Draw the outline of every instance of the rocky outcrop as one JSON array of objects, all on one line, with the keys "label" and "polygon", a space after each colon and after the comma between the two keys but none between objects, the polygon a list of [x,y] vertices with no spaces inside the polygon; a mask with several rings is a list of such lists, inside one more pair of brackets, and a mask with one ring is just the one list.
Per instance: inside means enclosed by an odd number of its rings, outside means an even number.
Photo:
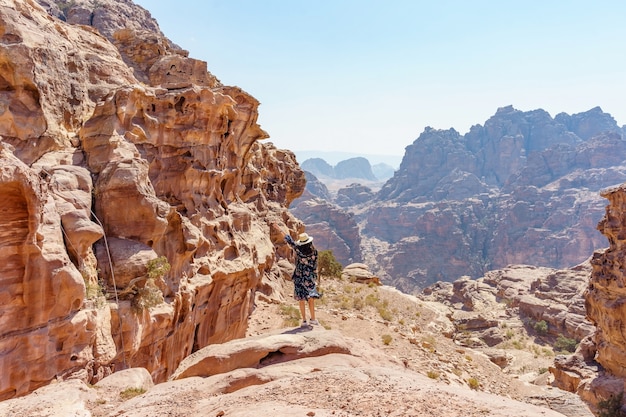
[{"label": "rocky outcrop", "polygon": [[[626,183],[602,190],[602,196],[609,201],[604,216],[597,226],[598,230],[608,239],[609,247],[605,249],[596,251],[591,259],[592,272],[584,297],[587,316],[595,327],[594,332],[581,342],[574,355],[557,357],[554,365],[550,370],[555,376],[555,384],[561,388],[577,393],[597,410],[608,412],[615,411],[606,409],[607,400],[613,400],[613,405],[624,408],[622,396],[624,389],[626,358],[624,352],[626,342],[623,336],[622,323],[624,319],[623,303],[624,297],[624,280],[623,261],[625,254],[624,236],[626,209]],[[622,399],[622,404],[614,402],[617,398]],[[605,409],[601,410],[603,402]]]},{"label": "rocky outcrop", "polygon": [[377,180],[372,171],[370,163],[366,158],[360,157],[356,157],[341,161],[334,168],[336,178],[340,179],[353,178],[361,178],[366,180],[375,181]]},{"label": "rocky outcrop", "polygon": [[301,165],[302,169],[312,174],[317,177],[326,177],[333,178],[335,175],[333,166],[329,164],[324,159],[320,158],[311,158],[302,162]]},{"label": "rocky outcrop", "polygon": [[305,174],[306,184],[305,189],[301,196],[293,201],[293,207],[297,206],[300,202],[312,199],[317,198],[327,201],[332,201],[332,197],[326,185],[322,182],[314,175],[310,172],[304,170]]},{"label": "rocky outcrop", "polygon": [[314,244],[318,250],[332,250],[335,257],[342,265],[361,261],[361,241],[359,228],[353,214],[333,204],[317,198],[299,202],[291,208],[291,212],[306,225],[307,233],[315,238]]},{"label": "rocky outcrop", "polygon": [[377,179],[385,181],[392,177],[393,177],[395,171],[394,167],[388,164],[384,163],[376,163],[378,164],[373,164],[371,168],[374,175]]},{"label": "rocky outcrop", "polygon": [[599,193],[600,189],[626,180],[626,166],[620,155],[626,154],[626,142],[613,118],[598,108],[570,116],[561,114],[554,118],[542,110],[523,112],[509,106],[499,109],[483,126],[475,125],[463,136],[454,130],[436,130],[428,127],[413,144],[409,146],[399,170],[381,189],[374,200],[362,214],[363,237],[376,252],[362,254],[366,258],[375,258],[377,262],[369,262],[385,282],[411,292],[440,280],[452,281],[465,274],[476,279],[491,269],[498,269],[510,264],[529,264],[557,268],[566,268],[581,263],[595,250],[605,245],[594,227],[605,208]]},{"label": "rocky outcrop", "polygon": [[335,200],[336,204],[342,207],[350,207],[365,203],[372,200],[375,195],[371,188],[357,183],[353,183],[338,190]]},{"label": "rocky outcrop", "polygon": [[606,370],[619,377],[626,378],[626,355],[625,351],[626,341],[622,335],[621,324],[625,316],[622,305],[622,301],[626,294],[623,288],[626,277],[622,265],[626,249],[625,221],[626,215],[626,183],[616,187],[605,190],[602,195],[609,201],[604,218],[598,225],[598,229],[609,240],[609,247],[605,250],[595,252],[592,261],[593,270],[588,290],[585,295],[587,314],[596,327],[595,342],[597,349],[596,359]]},{"label": "rocky outcrop", "polygon": [[370,181],[378,180],[372,171],[372,167],[367,159],[363,157],[355,157],[340,161],[334,168],[323,159],[319,158],[310,158],[301,163],[302,169],[310,172],[314,175],[321,178],[346,179],[360,179]]},{"label": "rocky outcrop", "polygon": [[341,278],[352,282],[356,282],[366,284],[381,285],[380,279],[373,274],[372,274],[367,265],[360,263],[354,263],[345,266],[342,271]]},{"label": "rocky outcrop", "polygon": [[[257,289],[270,294],[283,273],[275,261],[292,253],[281,241],[285,233],[302,231],[304,226],[287,211],[288,204],[303,193],[305,179],[292,153],[258,141],[269,136],[256,124],[258,101],[238,87],[223,86],[206,68],[206,63],[191,58],[164,37],[146,11],[129,2],[123,1],[47,3],[49,12],[61,11],[69,25],[30,1],[4,0],[0,3],[2,101],[0,171],[2,194],[0,254],[2,295],[0,345],[3,369],[0,379],[0,400],[20,396],[54,380],[71,377],[94,383],[116,370],[137,366],[146,368],[155,382],[166,380],[185,356],[207,345],[243,336]],[[143,16],[137,21],[123,16]]]},{"label": "rocky outcrop", "polygon": [[[454,337],[459,344],[475,347],[490,348],[503,343],[507,338],[507,331],[510,327],[523,325],[551,344],[560,336],[580,341],[592,333],[593,327],[587,319],[586,321],[583,294],[587,286],[590,264],[582,264],[574,268],[563,270],[521,265],[513,265],[503,269],[490,271],[480,278],[474,280],[466,276],[451,283],[440,282],[426,288],[420,296],[425,300],[442,302],[452,308],[450,317],[457,331]],[[537,327],[537,323],[542,323],[542,328]]]},{"label": "rocky outcrop", "polygon": [[315,246],[320,250],[331,250],[338,261],[344,265],[361,260],[361,244],[360,231],[353,214],[332,202],[332,197],[327,187],[316,177],[312,173],[305,171],[307,181],[305,189],[301,196],[294,200],[290,208],[291,213],[304,222],[307,232],[315,238]]},{"label": "rocky outcrop", "polygon": [[[366,416],[393,415],[396,409],[402,415],[436,415],[440,416],[473,415],[541,417],[556,417],[565,415],[551,409],[468,388],[436,381],[409,369],[393,357],[372,351],[367,342],[345,337],[334,331],[293,329],[244,341],[238,341],[197,351],[194,363],[184,364],[184,370],[191,373],[187,377],[181,368],[180,378],[152,387],[141,369],[132,369],[103,380],[93,388],[76,379],[44,387],[31,396],[0,403],[0,413],[11,416],[40,414],[51,415],[99,415],[133,416],[176,415],[247,416],[276,414],[289,417],[308,415],[357,415]],[[137,394],[133,399],[119,398],[128,392]],[[237,369],[238,363],[251,365]],[[306,389],[293,389],[300,386]]]}]

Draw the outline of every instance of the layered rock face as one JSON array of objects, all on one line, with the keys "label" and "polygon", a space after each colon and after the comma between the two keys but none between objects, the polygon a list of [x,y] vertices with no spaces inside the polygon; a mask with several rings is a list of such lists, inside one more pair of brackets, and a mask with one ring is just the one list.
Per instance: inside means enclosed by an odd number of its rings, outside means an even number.
[{"label": "layered rock face", "polygon": [[357,223],[354,214],[324,200],[314,198],[299,202],[291,209],[292,213],[306,225],[307,233],[314,237],[314,243],[318,250],[332,250],[334,257],[344,266],[354,262],[361,262],[361,240]]},{"label": "layered rock face", "polygon": [[354,214],[332,203],[333,198],[327,187],[310,172],[305,171],[306,181],[305,190],[300,197],[293,201],[290,211],[305,224],[307,233],[314,237],[316,247],[320,250],[331,250],[336,259],[343,265],[361,261],[361,240],[359,227]]},{"label": "layered rock face", "polygon": [[626,313],[624,304],[626,293],[624,289],[626,277],[623,265],[626,258],[626,183],[604,191],[602,195],[609,200],[605,216],[597,227],[609,241],[609,247],[605,250],[595,252],[592,261],[592,271],[590,283],[585,295],[587,315],[596,327],[594,340],[597,351],[595,359],[610,373],[623,379],[626,378],[626,338],[623,331],[623,323]]},{"label": "layered rock face", "polygon": [[[305,179],[292,154],[258,141],[269,136],[256,124],[258,101],[239,88],[224,86],[206,70],[206,63],[191,58],[162,35],[146,10],[126,1],[58,3],[41,2],[45,9],[29,1],[4,0],[0,1],[0,89],[2,96],[0,172],[0,258],[2,297],[0,308],[0,348],[3,371],[0,376],[0,400],[23,395],[57,378],[76,377],[93,383],[114,371],[132,366],[147,368],[155,382],[166,380],[185,356],[206,345],[245,336],[246,321],[258,289],[270,294],[282,273],[274,259],[291,254],[282,244],[283,234],[304,228],[285,208],[304,191]],[[164,257],[170,268],[155,272],[152,260]],[[70,25],[45,11],[74,23],[91,24],[103,34],[89,27]]]},{"label": "layered rock face", "polygon": [[586,319],[583,295],[586,288],[591,267],[587,262],[570,269],[558,270],[549,268],[521,265],[512,265],[506,268],[487,272],[484,277],[473,280],[466,276],[452,282],[439,282],[424,289],[423,293],[418,295],[422,299],[441,302],[453,308],[449,316],[455,326],[456,332],[454,337],[458,344],[479,348],[489,348],[499,345],[507,339],[506,329],[515,325],[523,325],[532,330],[534,324],[543,321],[547,326],[538,337],[552,344],[558,336],[565,336],[579,341],[593,333],[593,325]]},{"label": "layered rock face", "polygon": [[509,106],[502,108],[482,126],[476,124],[464,137],[454,130],[436,130],[428,127],[407,150],[399,170],[383,187],[363,213],[362,228],[364,239],[374,242],[364,246],[377,248],[374,254],[363,256],[375,258],[379,276],[407,293],[441,280],[452,281],[465,274],[476,279],[487,271],[511,264],[530,264],[562,269],[581,263],[596,249],[605,245],[595,226],[605,209],[599,194],[600,189],[626,180],[626,166],[622,157],[626,152],[626,145],[620,129],[611,116],[596,108],[584,113],[572,115],[561,114],[553,118],[543,110],[523,112]]},{"label": "layered rock face", "polygon": [[[582,341],[573,355],[557,357],[553,366],[550,370],[555,376],[555,385],[562,389],[577,393],[600,413],[617,412],[619,407],[624,408],[623,396],[626,373],[626,339],[623,332],[624,310],[624,282],[625,276],[623,265],[625,256],[626,192],[626,183],[602,190],[602,196],[609,200],[604,216],[597,226],[599,231],[609,240],[609,247],[595,252],[591,259],[591,276],[584,294],[586,316],[595,327],[594,331]],[[617,408],[607,408],[610,403]],[[621,404],[614,400],[619,399],[623,400]]]}]

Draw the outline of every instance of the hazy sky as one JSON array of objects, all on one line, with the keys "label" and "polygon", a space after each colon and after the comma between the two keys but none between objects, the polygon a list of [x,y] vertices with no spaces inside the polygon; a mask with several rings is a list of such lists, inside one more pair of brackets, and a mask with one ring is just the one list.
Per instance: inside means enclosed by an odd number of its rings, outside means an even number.
[{"label": "hazy sky", "polygon": [[209,70],[225,84],[239,86],[260,101],[259,123],[276,146],[293,150],[318,150],[401,155],[427,126],[439,129],[454,128],[463,134],[474,124],[483,124],[500,107],[508,105],[526,111],[542,108],[554,116],[560,112],[577,113],[599,106],[614,117],[620,125],[626,124],[626,1],[528,0],[524,1],[368,0],[191,0],[174,2],[163,0],[134,0],[150,11],[167,37],[190,52],[190,56],[207,62]]}]

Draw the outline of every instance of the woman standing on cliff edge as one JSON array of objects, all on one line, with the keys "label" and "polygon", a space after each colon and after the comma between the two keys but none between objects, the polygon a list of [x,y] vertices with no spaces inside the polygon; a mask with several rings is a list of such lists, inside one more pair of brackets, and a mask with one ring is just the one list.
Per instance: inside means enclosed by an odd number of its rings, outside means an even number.
[{"label": "woman standing on cliff edge", "polygon": [[[313,238],[305,233],[301,233],[295,242],[290,235],[286,235],[284,239],[295,251],[297,258],[295,269],[292,278],[294,285],[294,298],[299,302],[299,306],[303,321],[302,326],[313,325],[319,325],[315,315],[315,299],[321,298],[316,288],[318,260],[318,250],[312,245]],[[306,302],[308,302],[311,320],[307,322],[305,307]]]}]

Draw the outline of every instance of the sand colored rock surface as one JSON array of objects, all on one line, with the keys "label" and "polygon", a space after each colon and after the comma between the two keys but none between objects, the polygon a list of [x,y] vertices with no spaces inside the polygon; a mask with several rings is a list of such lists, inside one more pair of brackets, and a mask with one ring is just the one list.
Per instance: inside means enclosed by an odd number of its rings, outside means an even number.
[{"label": "sand colored rock surface", "polygon": [[[184,357],[205,346],[244,336],[257,288],[271,295],[274,281],[283,275],[275,260],[290,256],[289,248],[281,248],[283,234],[301,232],[303,225],[286,211],[289,203],[303,192],[305,178],[292,153],[259,141],[269,137],[256,122],[259,102],[238,87],[224,86],[199,62],[165,38],[148,12],[129,1],[72,2],[60,7],[51,2],[1,0],[0,5],[0,74],[3,100],[0,120],[1,262],[0,349],[3,367],[0,377],[0,400],[23,395],[54,381],[74,377],[93,384],[115,371],[132,367],[145,367],[156,382],[166,380]],[[170,267],[160,273],[150,270],[150,262],[163,257]]]},{"label": "sand colored rock surface", "polygon": [[555,361],[553,373],[556,377],[558,386],[577,393],[589,403],[596,406],[612,397],[616,398],[623,394],[626,375],[624,371],[626,364],[626,340],[623,333],[624,312],[624,281],[626,277],[623,270],[623,265],[625,242],[626,185],[622,184],[603,190],[602,196],[608,200],[605,215],[598,225],[598,230],[608,239],[609,247],[594,253],[591,259],[592,271],[588,286],[584,294],[586,311],[589,319],[595,326],[595,331],[581,343],[574,355],[560,357]]},{"label": "sand colored rock surface", "polygon": [[[274,414],[284,416],[314,415],[319,416],[375,416],[382,415],[395,416],[418,415],[444,416],[563,416],[563,414],[544,408],[493,395],[435,382],[424,376],[409,370],[392,358],[379,353],[373,363],[373,349],[356,340],[346,339],[338,333],[319,328],[282,332],[283,339],[304,353],[309,345],[330,344],[344,347],[344,353],[328,352],[320,356],[315,350],[309,350],[310,354],[257,367],[228,371],[204,378],[196,376],[163,383],[152,388],[144,383],[147,372],[138,369],[125,371],[103,380],[93,388],[89,388],[80,381],[70,381],[51,385],[28,397],[0,403],[0,411],[8,417],[20,415],[129,416],[139,417],[156,416],[252,416]],[[227,363],[231,355],[239,356],[240,346],[231,342],[221,347],[220,357]],[[275,348],[277,334],[254,338],[258,347],[268,350]],[[146,392],[124,402],[124,395],[129,392],[129,388]],[[204,350],[205,358],[212,354]]]}]

